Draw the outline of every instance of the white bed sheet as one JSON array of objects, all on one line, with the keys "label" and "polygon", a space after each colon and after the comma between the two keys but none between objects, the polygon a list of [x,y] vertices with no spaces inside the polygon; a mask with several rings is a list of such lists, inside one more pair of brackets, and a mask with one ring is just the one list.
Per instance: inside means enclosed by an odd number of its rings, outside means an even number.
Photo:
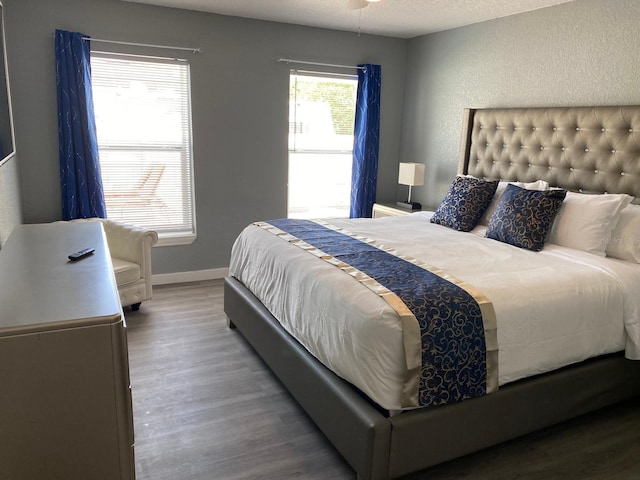
[{"label": "white bed sheet", "polygon": [[[374,219],[330,220],[332,225],[376,240],[376,244],[395,249],[398,253],[424,261],[479,289],[492,301],[496,313],[499,350],[499,381],[501,385],[600,355],[625,350],[628,358],[640,359],[640,266],[549,244],[540,252],[531,252],[483,237],[486,227],[477,227],[470,235],[429,223],[430,213],[420,212],[408,216]],[[405,364],[401,324],[395,312],[385,301],[342,271],[259,227],[251,225],[244,230],[234,244],[229,272],[248,287],[292,335],[326,366],[359,388],[383,408],[394,411],[404,409],[401,403]]]}]

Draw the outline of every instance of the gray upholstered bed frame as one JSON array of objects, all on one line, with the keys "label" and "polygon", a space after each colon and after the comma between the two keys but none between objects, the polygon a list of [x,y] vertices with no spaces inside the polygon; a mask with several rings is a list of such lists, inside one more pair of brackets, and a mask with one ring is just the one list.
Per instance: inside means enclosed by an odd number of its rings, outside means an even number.
[{"label": "gray upholstered bed frame", "polygon": [[528,182],[540,179],[568,190],[589,193],[624,193],[640,198],[640,106],[618,107],[588,107],[464,110],[463,131],[458,171],[486,178]]},{"label": "gray upholstered bed frame", "polygon": [[[253,294],[233,277],[225,279],[225,310],[231,323],[249,342],[356,472],[359,478],[373,480],[396,478],[560,422],[567,419],[640,395],[640,362],[627,361],[621,354],[602,357],[507,385],[491,395],[441,407],[415,410],[391,416],[374,405],[355,388],[335,375],[316,360],[287,333]],[[573,107],[567,108],[495,109],[465,110],[459,171],[481,177],[525,181],[541,179],[570,190],[598,193],[626,193],[640,197],[640,107]]]}]

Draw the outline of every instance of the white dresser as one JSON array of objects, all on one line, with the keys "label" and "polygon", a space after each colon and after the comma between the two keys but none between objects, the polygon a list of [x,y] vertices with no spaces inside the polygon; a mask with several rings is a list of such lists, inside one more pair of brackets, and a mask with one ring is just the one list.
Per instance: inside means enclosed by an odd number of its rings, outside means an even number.
[{"label": "white dresser", "polygon": [[[10,479],[131,480],[135,478],[133,424],[126,335],[126,330],[105,237],[100,223],[61,223],[17,226],[0,251],[0,477]],[[95,253],[76,262],[69,262],[67,255],[88,247],[95,248]]]}]

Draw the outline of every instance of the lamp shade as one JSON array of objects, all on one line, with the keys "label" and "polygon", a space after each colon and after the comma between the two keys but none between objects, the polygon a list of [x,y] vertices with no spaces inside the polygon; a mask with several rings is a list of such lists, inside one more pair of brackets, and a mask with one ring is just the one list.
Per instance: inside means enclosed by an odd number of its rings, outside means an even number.
[{"label": "lamp shade", "polygon": [[399,170],[398,183],[404,185],[415,186],[424,185],[425,166],[424,164],[414,163],[399,163]]}]

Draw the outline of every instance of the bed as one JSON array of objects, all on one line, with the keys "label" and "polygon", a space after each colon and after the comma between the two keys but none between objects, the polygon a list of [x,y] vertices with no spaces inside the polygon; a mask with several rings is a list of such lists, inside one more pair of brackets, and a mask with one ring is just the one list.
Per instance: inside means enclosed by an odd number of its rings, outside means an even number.
[{"label": "bed", "polygon": [[[610,269],[607,257],[548,243],[540,253],[527,252],[522,255],[545,257],[547,271],[556,261],[563,273],[567,254],[587,277],[581,288],[583,300],[595,294],[603,295],[578,316],[593,315],[583,328],[607,339],[603,344],[590,343],[586,335],[563,345],[580,344],[581,351],[560,360],[545,363],[544,345],[537,345],[529,356],[543,361],[520,370],[518,361],[505,360],[518,351],[518,341],[508,347],[501,326],[510,294],[491,305],[497,318],[501,375],[492,393],[441,405],[414,405],[411,395],[377,393],[368,387],[365,373],[361,379],[332,366],[337,373],[324,366],[334,354],[323,357],[321,351],[313,354],[286,330],[267,305],[272,305],[268,295],[230,275],[225,280],[225,311],[231,324],[245,337],[360,477],[371,480],[396,478],[633,397],[640,394],[640,363],[629,359],[640,359],[637,305],[629,303],[634,296],[639,266],[631,261],[616,260]],[[512,182],[537,182],[584,194],[624,194],[640,198],[640,107],[591,107],[464,110],[459,169],[461,175]],[[372,226],[383,223],[393,229],[433,228],[430,214],[413,214],[406,222],[395,219],[333,221],[324,227],[345,231],[361,228],[361,234],[379,235]],[[486,232],[496,228],[491,224],[466,233],[481,250]],[[550,313],[541,302],[529,307],[529,316],[548,322]],[[569,228],[563,231],[557,227],[551,234],[570,243],[584,241]],[[601,283],[592,279],[593,272],[621,269],[598,288],[588,286]],[[625,317],[613,327],[602,327],[599,317]],[[380,233],[383,243],[393,252],[404,247],[393,244],[393,239]],[[503,287],[484,282],[484,287],[496,299]],[[318,311],[328,318],[337,315],[319,304]],[[627,283],[629,289],[618,294],[615,286]],[[261,235],[272,235],[269,223]],[[551,340],[551,350],[559,350]],[[300,250],[295,244],[285,247]]]}]

